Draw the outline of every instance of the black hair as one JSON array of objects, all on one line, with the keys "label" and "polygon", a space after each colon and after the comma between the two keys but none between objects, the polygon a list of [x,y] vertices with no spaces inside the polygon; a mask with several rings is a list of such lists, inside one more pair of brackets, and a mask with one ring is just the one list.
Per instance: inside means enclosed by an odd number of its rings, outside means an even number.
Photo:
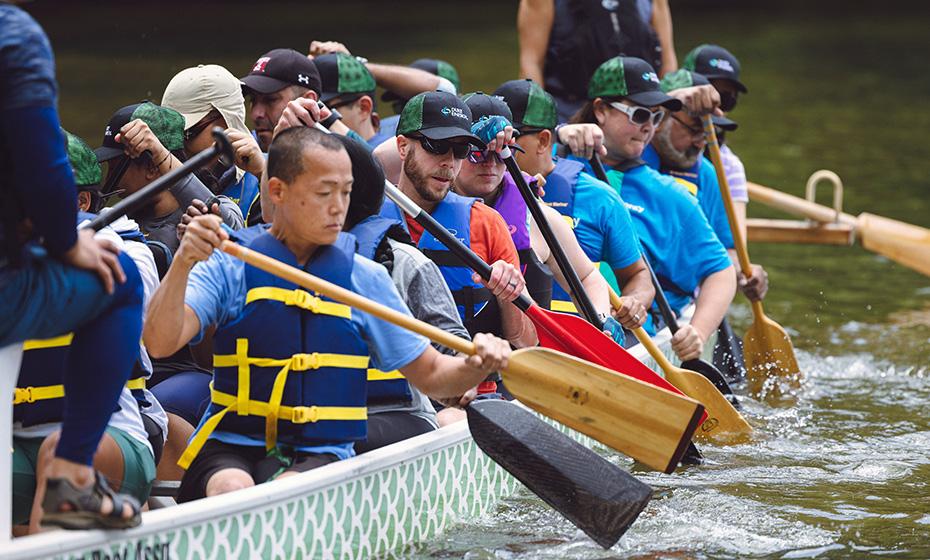
[{"label": "black hair", "polygon": [[274,139],[268,151],[267,172],[269,178],[276,177],[288,183],[292,182],[304,172],[304,151],[313,146],[318,146],[329,151],[341,151],[345,148],[336,135],[326,133],[313,128],[299,126],[287,129],[277,135]]},{"label": "black hair", "polygon": [[[570,118],[568,122],[571,124],[588,123],[598,124],[595,114],[594,107],[594,100],[587,100]],[[615,101],[621,101],[625,99],[624,97],[604,97],[600,98],[604,103],[608,104]]]},{"label": "black hair", "polygon": [[383,200],[385,175],[379,162],[372,154],[368,146],[354,139],[343,136],[335,136],[340,141],[347,151],[352,163],[353,184],[351,200],[345,224],[345,229],[350,229],[366,218],[379,212]]}]

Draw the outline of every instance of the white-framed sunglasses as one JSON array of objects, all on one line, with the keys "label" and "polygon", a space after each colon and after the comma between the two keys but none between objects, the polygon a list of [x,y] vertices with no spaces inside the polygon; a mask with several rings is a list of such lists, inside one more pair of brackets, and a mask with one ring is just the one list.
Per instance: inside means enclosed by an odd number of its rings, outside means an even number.
[{"label": "white-framed sunglasses", "polygon": [[666,113],[664,109],[659,109],[654,112],[647,108],[640,106],[630,106],[616,101],[608,103],[611,107],[627,115],[630,123],[637,126],[641,126],[647,123],[651,120],[653,126],[658,126],[664,118]]}]

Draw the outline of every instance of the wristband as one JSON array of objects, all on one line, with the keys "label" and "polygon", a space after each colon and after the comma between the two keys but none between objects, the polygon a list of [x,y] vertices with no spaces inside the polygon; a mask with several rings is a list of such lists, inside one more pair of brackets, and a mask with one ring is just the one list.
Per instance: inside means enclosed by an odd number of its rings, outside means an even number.
[{"label": "wristband", "polygon": [[337,121],[342,119],[341,115],[338,111],[331,109],[331,115],[319,123],[329,130],[333,124]]}]

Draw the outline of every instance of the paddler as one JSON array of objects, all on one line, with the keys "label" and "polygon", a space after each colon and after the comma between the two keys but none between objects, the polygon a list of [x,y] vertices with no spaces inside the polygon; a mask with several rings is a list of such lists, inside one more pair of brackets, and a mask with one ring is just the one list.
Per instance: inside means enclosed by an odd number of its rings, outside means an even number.
[{"label": "paddler", "polygon": [[[615,318],[625,327],[632,329],[643,325],[647,319],[646,309],[652,304],[654,289],[644,263],[629,212],[614,189],[584,170],[583,164],[568,158],[552,156],[557,121],[555,100],[535,82],[527,79],[504,82],[494,93],[506,102],[514,117],[514,125],[519,133],[519,143],[523,150],[514,154],[521,169],[530,174],[540,174],[546,179],[543,201],[569,220],[578,243],[592,262],[606,262],[620,283],[623,304]],[[576,312],[567,292],[559,286],[554,286],[553,309],[557,311]],[[596,126],[587,123],[568,127],[595,127],[602,138],[602,133]]]},{"label": "paddler", "polygon": [[[700,116],[684,105],[681,111],[671,113],[658,127],[651,143],[643,152],[643,160],[652,168],[672,177],[694,195],[717,236],[727,250],[735,267],[739,267],[734,247],[734,241],[726,214],[715,170],[710,160],[702,156],[707,144]],[[681,69],[665,76],[661,82],[662,90],[671,95],[685,88],[695,87],[712,88],[706,77],[686,69]],[[747,281],[741,273],[739,285],[749,299],[761,299],[767,291],[767,272],[759,265],[753,265],[752,277]],[[737,123],[723,116],[713,115],[712,120],[717,128],[727,131],[736,130]]]},{"label": "paddler", "polygon": [[680,313],[687,304],[694,300],[696,307],[692,320],[673,336],[672,347],[681,360],[697,358],[709,336],[715,331],[723,318],[736,290],[736,277],[727,253],[692,195],[670,177],[661,175],[640,159],[643,151],[668,111],[680,111],[683,102],[662,92],[658,77],[648,62],[632,57],[616,57],[603,63],[593,75],[588,88],[588,100],[573,118],[574,122],[594,122],[603,129],[607,154],[603,159],[611,185],[620,195],[630,212],[636,232],[675,312]]},{"label": "paddler", "polygon": [[[181,483],[180,501],[230,492],[278,477],[285,477],[353,456],[353,443],[366,437],[365,383],[368,367],[390,372],[398,369],[410,382],[428,394],[458,396],[507,363],[508,343],[490,335],[475,335],[476,355],[466,358],[441,355],[424,338],[327,299],[318,297],[216,250],[228,236],[216,216],[197,216],[188,226],[175,259],[150,306],[143,338],[152,356],[168,355],[214,325],[214,379],[211,390],[211,404],[180,463],[188,469]],[[268,153],[266,193],[273,207],[273,224],[246,229],[240,242],[254,250],[281,260],[402,312],[408,312],[383,267],[354,253],[356,241],[352,234],[342,233],[352,187],[352,164],[340,140],[312,128],[296,127],[279,133]]]},{"label": "paddler", "polygon": [[497,212],[477,199],[464,197],[452,192],[451,187],[472,147],[485,148],[485,143],[471,133],[471,112],[467,105],[452,93],[428,92],[413,97],[405,106],[400,119],[394,154],[403,162],[397,187],[447,229],[454,231],[460,240],[491,266],[492,272],[489,282],[483,281],[414,220],[405,214],[389,199],[385,200],[380,215],[404,222],[413,240],[421,251],[438,265],[456,301],[461,318],[470,333],[491,332],[503,337],[517,348],[537,344],[535,328],[530,320],[510,302],[524,292],[526,283],[519,269],[520,260],[506,222]]}]

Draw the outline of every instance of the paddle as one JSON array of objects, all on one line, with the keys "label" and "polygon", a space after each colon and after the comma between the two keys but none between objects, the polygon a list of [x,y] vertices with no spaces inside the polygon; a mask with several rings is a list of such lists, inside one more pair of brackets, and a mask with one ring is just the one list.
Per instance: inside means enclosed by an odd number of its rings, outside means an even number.
[{"label": "paddle", "polygon": [[141,189],[120,201],[107,212],[96,217],[85,226],[98,231],[125,215],[135,212],[149,204],[154,196],[168,189],[184,177],[209,163],[217,156],[224,155],[231,159],[234,157],[234,150],[222,128],[214,127],[212,133],[215,143],[209,148],[190,158],[179,167],[168,172]]},{"label": "paddle", "polygon": [[[777,323],[766,316],[761,301],[752,301],[754,321],[744,338],[744,356],[747,366],[749,388],[752,394],[768,396],[776,398],[784,392],[783,384],[790,388],[798,388],[802,376],[790,338],[785,330]],[[723,166],[715,129],[710,115],[704,115],[702,120],[707,141],[715,169],[741,269],[748,279],[752,273],[747,249],[737,221],[729,188]]]},{"label": "paddle", "polygon": [[[694,400],[653,386],[602,367],[553,350],[533,347],[516,350],[511,354],[508,366],[502,373],[510,391],[528,406],[653,468],[668,473],[674,470],[703,414],[703,406]],[[226,240],[221,249],[257,268],[334,300],[426,337],[439,344],[468,355],[476,351],[473,343],[262,254]]]},{"label": "paddle", "polygon": [[742,346],[742,341],[737,338],[728,320],[725,316],[718,328],[718,336],[713,353],[712,362],[715,368],[722,373],[728,382],[738,382],[746,378]]},{"label": "paddle", "polygon": [[[543,310],[525,295],[521,295],[512,302],[531,319],[536,327],[540,345],[561,351],[595,363],[677,394],[684,395],[669,382],[648,368],[601,331],[577,316]],[[389,181],[385,181],[385,195],[421,225],[460,260],[486,280],[490,277],[492,268]]]}]

